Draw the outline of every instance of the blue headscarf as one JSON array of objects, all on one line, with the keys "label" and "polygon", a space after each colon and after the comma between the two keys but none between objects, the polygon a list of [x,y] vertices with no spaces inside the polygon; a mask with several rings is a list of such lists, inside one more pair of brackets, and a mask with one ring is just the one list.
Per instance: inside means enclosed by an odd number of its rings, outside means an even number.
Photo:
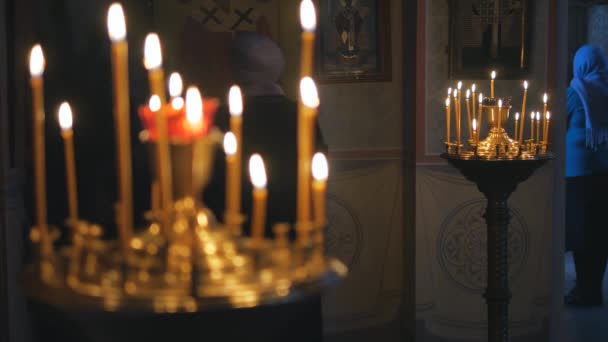
[{"label": "blue headscarf", "polygon": [[574,76],[570,85],[576,92],[579,96],[583,104],[586,122],[586,144],[588,148],[595,150],[601,145],[606,145],[608,142],[608,62],[602,52],[598,47],[590,45],[584,45],[576,53],[573,63],[573,70]]}]

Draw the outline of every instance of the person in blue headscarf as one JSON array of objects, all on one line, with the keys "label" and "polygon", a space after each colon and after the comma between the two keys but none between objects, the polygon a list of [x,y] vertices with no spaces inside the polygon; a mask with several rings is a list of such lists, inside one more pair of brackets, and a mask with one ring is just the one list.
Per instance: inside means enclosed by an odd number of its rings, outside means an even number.
[{"label": "person in blue headscarf", "polygon": [[605,198],[608,193],[608,60],[597,46],[585,45],[578,50],[574,58],[573,67],[573,78],[567,93],[566,175],[566,224],[566,249],[573,252],[576,274],[576,285],[565,298],[565,304],[576,306],[601,306],[603,302],[602,293],[602,279],[605,271],[608,253],[608,225],[603,214],[606,210],[606,202]]}]

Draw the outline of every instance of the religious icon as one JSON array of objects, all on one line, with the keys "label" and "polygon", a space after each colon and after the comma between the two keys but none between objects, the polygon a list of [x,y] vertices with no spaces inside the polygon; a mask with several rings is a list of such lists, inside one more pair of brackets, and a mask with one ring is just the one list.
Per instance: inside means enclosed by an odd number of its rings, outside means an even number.
[{"label": "religious icon", "polygon": [[450,76],[454,78],[473,78],[485,75],[490,68],[498,70],[503,78],[521,78],[528,69],[529,50],[528,45],[529,39],[528,20],[531,8],[527,0],[450,0]]},{"label": "religious icon", "polygon": [[363,19],[362,14],[356,6],[357,0],[341,0],[342,9],[335,18],[334,22],[337,30],[340,41],[339,49],[342,58],[347,62],[351,59],[356,59],[360,48],[358,44],[359,36],[362,27]]},{"label": "religious icon", "polygon": [[319,4],[320,21],[318,50],[317,55],[316,75],[318,80],[329,82],[334,81],[343,82],[361,80],[385,80],[390,79],[390,47],[389,43],[390,25],[388,14],[388,0],[321,0]]}]

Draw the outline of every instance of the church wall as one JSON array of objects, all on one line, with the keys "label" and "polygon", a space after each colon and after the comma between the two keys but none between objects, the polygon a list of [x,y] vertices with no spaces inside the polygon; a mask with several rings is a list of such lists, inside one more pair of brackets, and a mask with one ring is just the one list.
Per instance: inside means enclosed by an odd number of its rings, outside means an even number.
[{"label": "church wall", "polygon": [[[385,341],[399,341],[399,325],[394,323],[398,318],[402,284],[402,198],[401,194],[402,170],[401,164],[402,100],[402,59],[401,0],[391,0],[392,81],[386,82],[368,82],[319,85],[321,104],[319,119],[322,131],[330,150],[331,171],[328,209],[329,227],[328,246],[329,252],[346,262],[350,269],[350,275],[344,282],[328,292],[323,298],[324,325],[329,341],[338,340],[347,336],[349,341],[368,341],[379,336]],[[283,83],[288,95],[295,99],[297,86],[299,55],[299,32],[297,12],[299,0],[281,1],[280,42],[286,54],[288,63]],[[364,329],[369,333],[346,335],[350,331]]]},{"label": "church wall", "polygon": [[[419,113],[417,118],[424,121],[422,156],[416,170],[416,287],[417,341],[467,341],[486,339],[486,304],[482,297],[486,280],[485,222],[481,216],[486,204],[483,196],[473,184],[463,178],[457,171],[440,160],[438,156],[443,150],[445,135],[445,112],[444,101],[448,87],[453,87],[458,80],[448,80],[448,45],[449,23],[448,2],[444,0],[425,0],[426,5],[425,92],[425,109]],[[550,165],[538,171],[531,179],[520,185],[509,201],[513,213],[509,240],[512,298],[510,310],[511,331],[516,341],[535,341],[546,340],[548,335],[548,315],[551,286],[551,215],[552,171]],[[547,76],[548,0],[535,1],[535,13],[532,22],[531,52],[528,101],[527,110],[542,110],[541,95],[545,91]],[[496,95],[513,96],[513,112],[520,111],[523,92],[521,80],[502,81],[499,74],[496,86]],[[489,92],[489,69],[488,80],[462,80],[465,88],[474,83],[485,93]]]}]

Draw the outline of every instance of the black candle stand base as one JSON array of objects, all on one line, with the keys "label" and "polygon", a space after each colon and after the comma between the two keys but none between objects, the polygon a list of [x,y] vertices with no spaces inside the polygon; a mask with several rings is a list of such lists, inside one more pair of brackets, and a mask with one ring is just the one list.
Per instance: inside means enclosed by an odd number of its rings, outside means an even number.
[{"label": "black candle stand base", "polygon": [[481,159],[452,154],[443,154],[442,157],[461,172],[465,178],[475,183],[487,200],[487,207],[484,216],[486,221],[488,234],[487,235],[487,287],[484,295],[488,308],[488,342],[509,342],[508,308],[511,297],[508,279],[508,228],[511,217],[508,199],[519,183],[526,180],[540,167],[553,158],[552,154],[545,153],[532,158],[518,159]]}]

